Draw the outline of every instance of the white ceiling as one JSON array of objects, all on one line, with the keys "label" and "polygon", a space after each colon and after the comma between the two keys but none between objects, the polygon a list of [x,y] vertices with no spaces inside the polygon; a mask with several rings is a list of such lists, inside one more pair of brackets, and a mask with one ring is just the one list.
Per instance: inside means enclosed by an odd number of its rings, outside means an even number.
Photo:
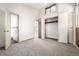
[{"label": "white ceiling", "polygon": [[27,3],[23,5],[27,5],[37,9],[39,9],[47,5],[48,4],[50,3]]},{"label": "white ceiling", "polygon": [[[20,3],[22,5],[28,6],[36,9],[39,9],[51,3]],[[9,5],[13,5],[15,4],[13,3],[3,3],[3,5],[7,5],[5,6]],[[18,4],[19,6],[19,3],[14,3],[16,4]]]}]

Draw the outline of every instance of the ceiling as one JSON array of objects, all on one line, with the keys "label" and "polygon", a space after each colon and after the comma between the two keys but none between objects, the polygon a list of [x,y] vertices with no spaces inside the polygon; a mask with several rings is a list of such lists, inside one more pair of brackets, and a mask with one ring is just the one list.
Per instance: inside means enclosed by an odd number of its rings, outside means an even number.
[{"label": "ceiling", "polygon": [[[40,9],[45,6],[51,3],[20,3],[22,5],[28,6],[39,10]],[[14,3],[4,3],[2,4],[8,6],[6,5],[10,6],[8,5],[14,5]],[[15,3],[15,5],[18,4],[19,4],[19,3]]]},{"label": "ceiling", "polygon": [[34,8],[39,9],[47,5],[48,4],[50,3],[27,3],[23,5],[27,5]]}]

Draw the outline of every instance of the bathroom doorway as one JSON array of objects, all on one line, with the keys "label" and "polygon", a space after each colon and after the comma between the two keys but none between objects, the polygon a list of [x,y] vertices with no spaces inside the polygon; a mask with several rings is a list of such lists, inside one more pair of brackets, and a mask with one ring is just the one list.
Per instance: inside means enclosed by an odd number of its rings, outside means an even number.
[{"label": "bathroom doorway", "polygon": [[11,14],[11,44],[13,44],[19,42],[19,15],[12,13]]}]

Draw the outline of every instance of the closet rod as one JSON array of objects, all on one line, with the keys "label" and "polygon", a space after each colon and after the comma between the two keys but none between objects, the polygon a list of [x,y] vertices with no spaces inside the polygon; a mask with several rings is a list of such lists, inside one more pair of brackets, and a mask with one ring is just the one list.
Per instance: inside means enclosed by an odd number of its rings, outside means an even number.
[{"label": "closet rod", "polygon": [[58,21],[59,20],[55,21],[45,22],[45,24],[52,23],[57,23]]}]

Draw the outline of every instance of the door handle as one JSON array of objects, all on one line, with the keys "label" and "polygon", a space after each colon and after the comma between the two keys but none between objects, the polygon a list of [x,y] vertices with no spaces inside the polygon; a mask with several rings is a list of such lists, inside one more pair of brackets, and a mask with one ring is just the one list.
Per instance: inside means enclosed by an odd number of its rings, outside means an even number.
[{"label": "door handle", "polygon": [[4,32],[9,32],[9,30],[4,30]]}]

